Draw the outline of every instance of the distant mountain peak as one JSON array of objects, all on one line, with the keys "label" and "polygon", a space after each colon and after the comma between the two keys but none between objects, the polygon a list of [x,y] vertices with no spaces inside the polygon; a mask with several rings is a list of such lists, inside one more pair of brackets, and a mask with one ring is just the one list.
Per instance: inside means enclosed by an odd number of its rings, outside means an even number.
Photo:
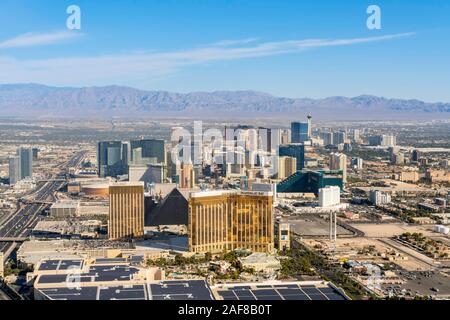
[{"label": "distant mountain peak", "polygon": [[100,87],[85,87],[81,88],[67,87],[54,87],[32,83],[27,84],[10,84],[0,85],[0,115],[48,114],[65,116],[78,115],[130,115],[141,114],[146,115],[170,113],[184,113],[190,115],[202,115],[208,113],[232,115],[238,117],[247,113],[254,116],[261,114],[272,114],[278,117],[290,117],[294,115],[311,115],[344,116],[351,119],[356,116],[385,115],[388,120],[391,114],[403,114],[407,116],[415,114],[439,114],[444,117],[450,117],[450,103],[428,103],[417,100],[391,99],[365,94],[350,98],[341,96],[330,97],[322,99],[290,98],[277,97],[267,93],[250,90],[230,91],[221,90],[210,92],[179,93],[164,91],[148,91],[122,86],[113,85]]}]

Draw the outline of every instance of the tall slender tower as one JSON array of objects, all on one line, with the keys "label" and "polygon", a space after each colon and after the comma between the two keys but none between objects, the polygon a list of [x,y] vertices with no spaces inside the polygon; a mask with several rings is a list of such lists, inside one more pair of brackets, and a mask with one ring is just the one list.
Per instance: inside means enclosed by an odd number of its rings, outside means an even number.
[{"label": "tall slender tower", "polygon": [[18,149],[17,150],[17,154],[20,158],[20,169],[21,179],[27,178],[28,177],[32,177],[33,160],[33,156],[32,149],[30,148],[20,148]]},{"label": "tall slender tower", "polygon": [[310,115],[307,116],[308,130],[308,139],[311,139],[312,137],[312,116]]},{"label": "tall slender tower", "polygon": [[9,181],[10,185],[14,185],[19,181],[21,180],[21,170],[20,157],[18,156],[13,156],[9,158]]}]

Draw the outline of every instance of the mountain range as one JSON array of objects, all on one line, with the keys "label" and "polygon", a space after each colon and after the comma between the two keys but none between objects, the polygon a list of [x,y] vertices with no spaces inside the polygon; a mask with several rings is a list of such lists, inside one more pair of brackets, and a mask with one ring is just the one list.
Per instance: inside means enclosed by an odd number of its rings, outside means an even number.
[{"label": "mountain range", "polygon": [[375,96],[363,95],[351,98],[338,96],[321,99],[297,98],[285,98],[254,91],[220,91],[210,92],[176,93],[164,91],[148,91],[120,86],[90,87],[77,88],[71,87],[53,87],[37,84],[5,84],[0,86],[0,116],[47,116],[52,117],[63,116],[156,116],[213,117],[218,115],[232,118],[264,116],[291,117],[295,115],[302,115],[311,114],[315,117],[347,119],[382,119],[427,117],[435,119],[444,118],[450,118],[450,103],[428,103],[416,100],[389,99]]}]

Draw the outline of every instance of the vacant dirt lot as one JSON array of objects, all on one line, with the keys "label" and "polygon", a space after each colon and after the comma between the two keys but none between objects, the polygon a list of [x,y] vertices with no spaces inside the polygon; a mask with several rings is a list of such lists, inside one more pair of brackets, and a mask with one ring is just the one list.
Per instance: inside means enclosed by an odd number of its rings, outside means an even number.
[{"label": "vacant dirt lot", "polygon": [[364,232],[366,237],[373,238],[388,238],[399,235],[406,232],[415,233],[422,233],[426,236],[435,236],[438,234],[432,231],[432,226],[410,225],[403,223],[387,223],[383,224],[349,224],[353,227]]}]

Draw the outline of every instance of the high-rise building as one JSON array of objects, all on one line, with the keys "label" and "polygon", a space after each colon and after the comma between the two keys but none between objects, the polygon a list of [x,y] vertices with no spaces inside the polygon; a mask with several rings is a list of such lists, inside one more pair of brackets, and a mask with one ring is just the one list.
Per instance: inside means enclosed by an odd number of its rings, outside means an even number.
[{"label": "high-rise building", "polygon": [[259,127],[257,132],[258,142],[258,149],[261,150],[271,153],[274,147],[278,145],[280,145],[275,143],[279,136],[279,131],[274,129],[269,128]]},{"label": "high-rise building", "polygon": [[333,133],[333,144],[336,145],[343,144],[345,142],[346,138],[346,133],[343,131],[337,131]]},{"label": "high-rise building", "polygon": [[238,141],[239,140],[244,140],[248,139],[249,135],[249,130],[255,130],[256,133],[256,131],[255,127],[250,125],[239,125],[235,126],[225,126],[225,132],[224,130],[225,136],[225,140],[231,141],[232,140]]},{"label": "high-rise building", "polygon": [[396,147],[396,137],[393,135],[377,135],[375,136],[370,136],[368,139],[370,145],[373,146]]},{"label": "high-rise building", "polygon": [[330,156],[330,162],[329,164],[330,170],[338,170],[342,171],[343,175],[343,181],[344,183],[348,180],[346,180],[347,176],[347,157],[345,154],[339,153],[331,153]]},{"label": "high-rise building", "polygon": [[396,137],[393,135],[382,135],[381,138],[381,146],[392,147],[396,146]]},{"label": "high-rise building", "polygon": [[128,170],[128,165],[131,160],[131,147],[130,142],[122,142],[122,152],[121,154],[123,167],[123,171],[127,172]]},{"label": "high-rise building", "polygon": [[323,143],[325,146],[329,145],[333,145],[333,133],[331,132],[321,132],[320,135],[323,141]]},{"label": "high-rise building", "polygon": [[293,157],[281,156],[280,158],[279,156],[277,178],[280,179],[284,179],[290,176],[296,172],[297,170],[297,159]]},{"label": "high-rise building", "polygon": [[322,207],[326,207],[333,206],[339,204],[340,204],[340,195],[341,189],[337,186],[327,186],[329,187],[319,189],[319,206]]},{"label": "high-rise building", "polygon": [[177,167],[178,175],[177,173],[179,186],[181,188],[194,188],[195,186],[195,173],[194,168],[192,164],[181,164],[181,165]]},{"label": "high-rise building", "polygon": [[353,169],[357,170],[361,170],[363,167],[363,159],[358,157],[355,157],[351,159],[351,164],[353,168]]},{"label": "high-rise building", "polygon": [[352,152],[353,148],[351,143],[345,142],[347,143],[344,143],[343,147],[343,151],[348,152]]},{"label": "high-rise building", "polygon": [[391,163],[393,164],[400,165],[404,165],[405,163],[405,158],[403,153],[399,152],[397,153],[393,153],[391,156]]},{"label": "high-rise building", "polygon": [[109,210],[108,233],[110,239],[128,239],[142,237],[144,234],[144,182],[121,182],[109,186]]},{"label": "high-rise building", "polygon": [[382,136],[378,135],[374,135],[376,136],[370,136],[368,137],[368,141],[370,146],[377,146],[381,145],[382,141]]},{"label": "high-rise building", "polygon": [[277,148],[286,133],[278,129],[267,128],[263,127],[256,128],[246,125],[239,125],[232,127],[225,127],[225,143],[229,146],[241,147],[247,151],[263,151],[271,153]]},{"label": "high-rise building", "polygon": [[307,116],[308,130],[308,137],[311,138],[312,136],[312,116],[310,115]]},{"label": "high-rise building", "polygon": [[311,122],[311,118],[309,115],[308,118],[307,122],[292,122],[291,125],[291,143],[301,143],[307,141],[311,139],[312,129]]},{"label": "high-rise building", "polygon": [[32,148],[33,160],[38,160],[39,152],[40,150],[37,148]]},{"label": "high-rise building", "polygon": [[417,162],[418,162],[420,158],[420,154],[419,150],[415,150],[417,149],[413,150],[411,158],[412,161]]},{"label": "high-rise building", "polygon": [[272,198],[272,193],[268,192],[218,191],[192,193],[189,202],[189,219],[188,230],[190,251],[204,253],[208,252],[215,253],[239,249],[247,249],[256,252],[272,252],[274,247],[274,228]]},{"label": "high-rise building", "polygon": [[358,129],[354,129],[353,132],[353,141],[357,143],[359,143],[361,141],[360,134],[360,130]]},{"label": "high-rise building", "polygon": [[131,151],[131,153],[130,164],[135,165],[145,165],[143,160],[142,153],[142,148],[136,148]]},{"label": "high-rise building", "polygon": [[15,185],[17,182],[21,180],[21,168],[20,157],[18,156],[11,156],[9,159],[9,181],[10,185]]},{"label": "high-rise building", "polygon": [[290,129],[285,129],[287,130],[282,130],[280,134],[280,139],[279,144],[287,144],[291,143],[291,133]]},{"label": "high-rise building", "polygon": [[[138,149],[136,148],[141,148],[142,150],[141,156],[143,161],[148,164],[159,163],[166,163],[166,159],[165,146],[164,140],[158,139],[144,139],[140,140],[134,140],[130,142],[131,148],[131,155],[134,156],[133,150]],[[133,161],[135,159],[130,159]]]},{"label": "high-rise building", "polygon": [[28,177],[32,177],[33,165],[33,153],[31,148],[18,148],[17,150],[17,154],[20,158],[20,167],[21,179],[27,178]]},{"label": "high-rise building", "polygon": [[381,192],[382,191],[376,190],[371,190],[370,192],[370,196],[369,196],[371,203],[377,206],[380,205],[387,204],[391,202],[391,198],[390,194]]},{"label": "high-rise building", "polygon": [[128,174],[128,163],[129,145],[120,141],[104,141],[104,142],[98,142],[97,155],[98,173],[100,177],[116,177],[120,175]]},{"label": "high-rise building", "polygon": [[305,155],[305,147],[303,144],[299,143],[294,143],[296,144],[283,145],[279,146],[279,156],[284,156],[296,158],[296,169],[301,171],[304,167]]}]

